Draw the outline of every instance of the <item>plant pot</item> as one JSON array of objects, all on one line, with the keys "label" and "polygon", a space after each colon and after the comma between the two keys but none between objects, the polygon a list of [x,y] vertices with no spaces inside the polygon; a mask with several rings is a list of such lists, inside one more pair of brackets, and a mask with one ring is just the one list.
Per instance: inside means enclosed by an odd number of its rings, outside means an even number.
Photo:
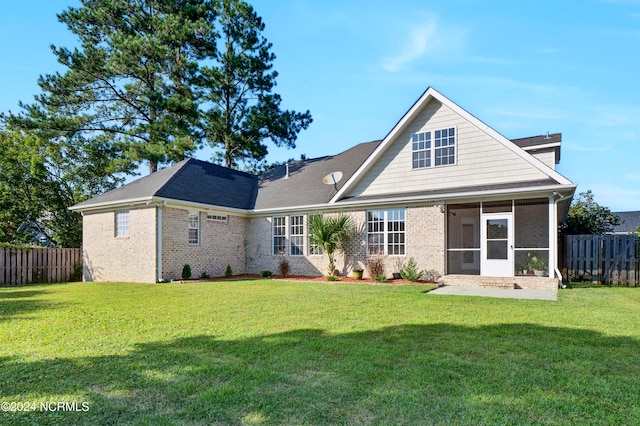
[{"label": "plant pot", "polygon": [[392,274],[393,278],[394,279],[402,279],[402,277],[400,273],[394,273]]},{"label": "plant pot", "polygon": [[357,280],[361,280],[363,275],[363,271],[359,270],[354,270],[353,273],[353,278]]}]

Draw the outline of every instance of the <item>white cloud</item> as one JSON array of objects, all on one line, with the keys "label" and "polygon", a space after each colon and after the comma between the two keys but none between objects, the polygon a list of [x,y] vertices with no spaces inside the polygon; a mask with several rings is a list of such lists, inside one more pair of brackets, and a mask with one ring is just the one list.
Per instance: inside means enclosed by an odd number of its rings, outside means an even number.
[{"label": "white cloud", "polygon": [[430,50],[437,46],[439,42],[437,38],[437,34],[438,26],[434,19],[425,24],[411,29],[409,39],[398,55],[382,59],[382,66],[386,71],[393,72],[400,70],[409,63],[422,56]]}]

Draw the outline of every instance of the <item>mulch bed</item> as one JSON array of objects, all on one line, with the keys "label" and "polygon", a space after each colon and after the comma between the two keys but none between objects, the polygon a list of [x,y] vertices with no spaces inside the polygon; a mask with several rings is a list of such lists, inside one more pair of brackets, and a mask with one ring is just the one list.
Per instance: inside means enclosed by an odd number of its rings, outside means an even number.
[{"label": "mulch bed", "polygon": [[[385,282],[377,282],[370,278],[364,278],[357,280],[349,276],[338,276],[336,281],[329,281],[326,276],[310,276],[294,275],[283,278],[275,274],[268,278],[263,279],[271,279],[285,281],[313,282],[336,283],[354,283],[378,285],[399,285],[418,284],[422,285],[427,284],[433,285],[438,283],[421,280],[414,282],[403,279],[389,279]],[[203,281],[223,281],[249,279],[262,279],[263,277],[258,274],[240,274],[228,278],[223,276],[219,277],[213,277],[204,279],[174,280],[173,282],[185,283]]]}]

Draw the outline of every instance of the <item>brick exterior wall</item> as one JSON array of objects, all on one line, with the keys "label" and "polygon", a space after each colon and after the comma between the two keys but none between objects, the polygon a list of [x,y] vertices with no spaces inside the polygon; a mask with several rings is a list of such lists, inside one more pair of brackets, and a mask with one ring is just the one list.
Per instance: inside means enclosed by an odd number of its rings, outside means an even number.
[{"label": "brick exterior wall", "polygon": [[115,237],[115,212],[91,213],[85,213],[83,220],[83,277],[85,281],[130,282],[156,282],[156,232],[155,207],[129,209],[129,237]]},{"label": "brick exterior wall", "polygon": [[[388,277],[398,270],[398,265],[413,256],[421,269],[434,269],[442,274],[444,270],[444,216],[436,206],[416,206],[405,209],[405,244],[406,256],[384,256],[385,272]],[[287,249],[285,255],[272,255],[272,217],[254,217],[249,220],[246,255],[248,273],[259,273],[265,269],[278,274],[278,265],[283,257],[289,261],[290,275],[305,275],[314,276],[327,274],[328,259],[327,255],[315,256],[308,256],[309,251],[307,233],[307,225],[308,214],[305,214],[304,256],[289,256],[290,217],[286,216],[286,225]],[[355,239],[344,255],[340,254],[336,255],[336,267],[341,275],[350,275],[355,267],[364,268],[367,260],[366,249],[366,210],[344,212],[352,217],[359,231],[359,237]],[[366,267],[364,276],[368,277]]]},{"label": "brick exterior wall", "polygon": [[245,241],[248,219],[239,216],[227,215],[228,222],[208,221],[205,212],[199,212],[200,222],[200,243],[196,245],[190,245],[188,239],[188,218],[189,210],[165,207],[162,213],[162,275],[165,280],[176,279],[181,279],[182,269],[185,264],[189,264],[192,272],[192,278],[198,278],[203,271],[213,277],[224,275],[227,265],[231,266],[232,271],[235,275],[245,273]]},{"label": "brick exterior wall", "polygon": [[[288,259],[291,275],[327,275],[328,258],[326,254],[309,256],[307,225],[309,213],[296,213],[304,216],[304,256],[291,256],[289,243],[291,216],[285,216],[287,246],[285,255],[272,255],[272,216],[256,216],[248,218],[229,215],[227,223],[207,220],[206,212],[199,212],[200,224],[200,243],[192,246],[188,240],[189,210],[164,206],[162,210],[162,275],[165,280],[180,279],[183,265],[189,263],[194,279],[204,272],[214,277],[224,275],[227,265],[230,265],[234,274],[250,273],[257,274],[266,269],[278,274],[278,263],[284,258]],[[130,208],[129,237],[115,237],[115,212],[85,213],[83,229],[84,280],[92,281],[157,282],[156,207]],[[436,205],[420,205],[405,207],[405,256],[384,256],[385,272],[388,277],[399,270],[399,265],[414,256],[420,269],[433,270],[445,275],[445,216]],[[348,211],[359,230],[359,234],[345,254],[336,256],[336,267],[341,275],[351,275],[354,268],[364,268],[367,278],[366,263],[366,210]],[[551,278],[513,277],[513,281],[523,288],[551,288],[558,284]],[[447,285],[478,285],[483,277],[467,275],[447,275],[443,279]],[[528,217],[527,227],[538,221],[544,222],[546,218]]]}]

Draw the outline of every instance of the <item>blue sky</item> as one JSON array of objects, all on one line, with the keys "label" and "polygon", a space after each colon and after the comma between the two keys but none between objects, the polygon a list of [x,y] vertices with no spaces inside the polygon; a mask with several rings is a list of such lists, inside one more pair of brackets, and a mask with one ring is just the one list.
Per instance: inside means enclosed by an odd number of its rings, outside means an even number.
[{"label": "blue sky", "polygon": [[[299,136],[296,150],[271,149],[269,161],[280,161],[305,154],[310,157],[334,154],[361,142],[383,138],[429,85],[510,139],[556,132],[563,132],[562,159],[558,171],[579,185],[578,191],[593,190],[597,201],[615,211],[640,209],[640,0],[486,1],[459,0],[441,1],[256,0],[251,2],[267,26],[265,33],[276,55],[275,68],[279,73],[277,91],[282,95],[284,108],[311,111],[315,122]],[[74,38],[54,15],[79,1],[26,1],[5,3],[0,18],[0,111],[17,110],[18,101],[30,102],[38,91],[37,76],[59,70],[48,45],[73,46]],[[200,152],[197,157],[209,160],[210,152]]]}]

